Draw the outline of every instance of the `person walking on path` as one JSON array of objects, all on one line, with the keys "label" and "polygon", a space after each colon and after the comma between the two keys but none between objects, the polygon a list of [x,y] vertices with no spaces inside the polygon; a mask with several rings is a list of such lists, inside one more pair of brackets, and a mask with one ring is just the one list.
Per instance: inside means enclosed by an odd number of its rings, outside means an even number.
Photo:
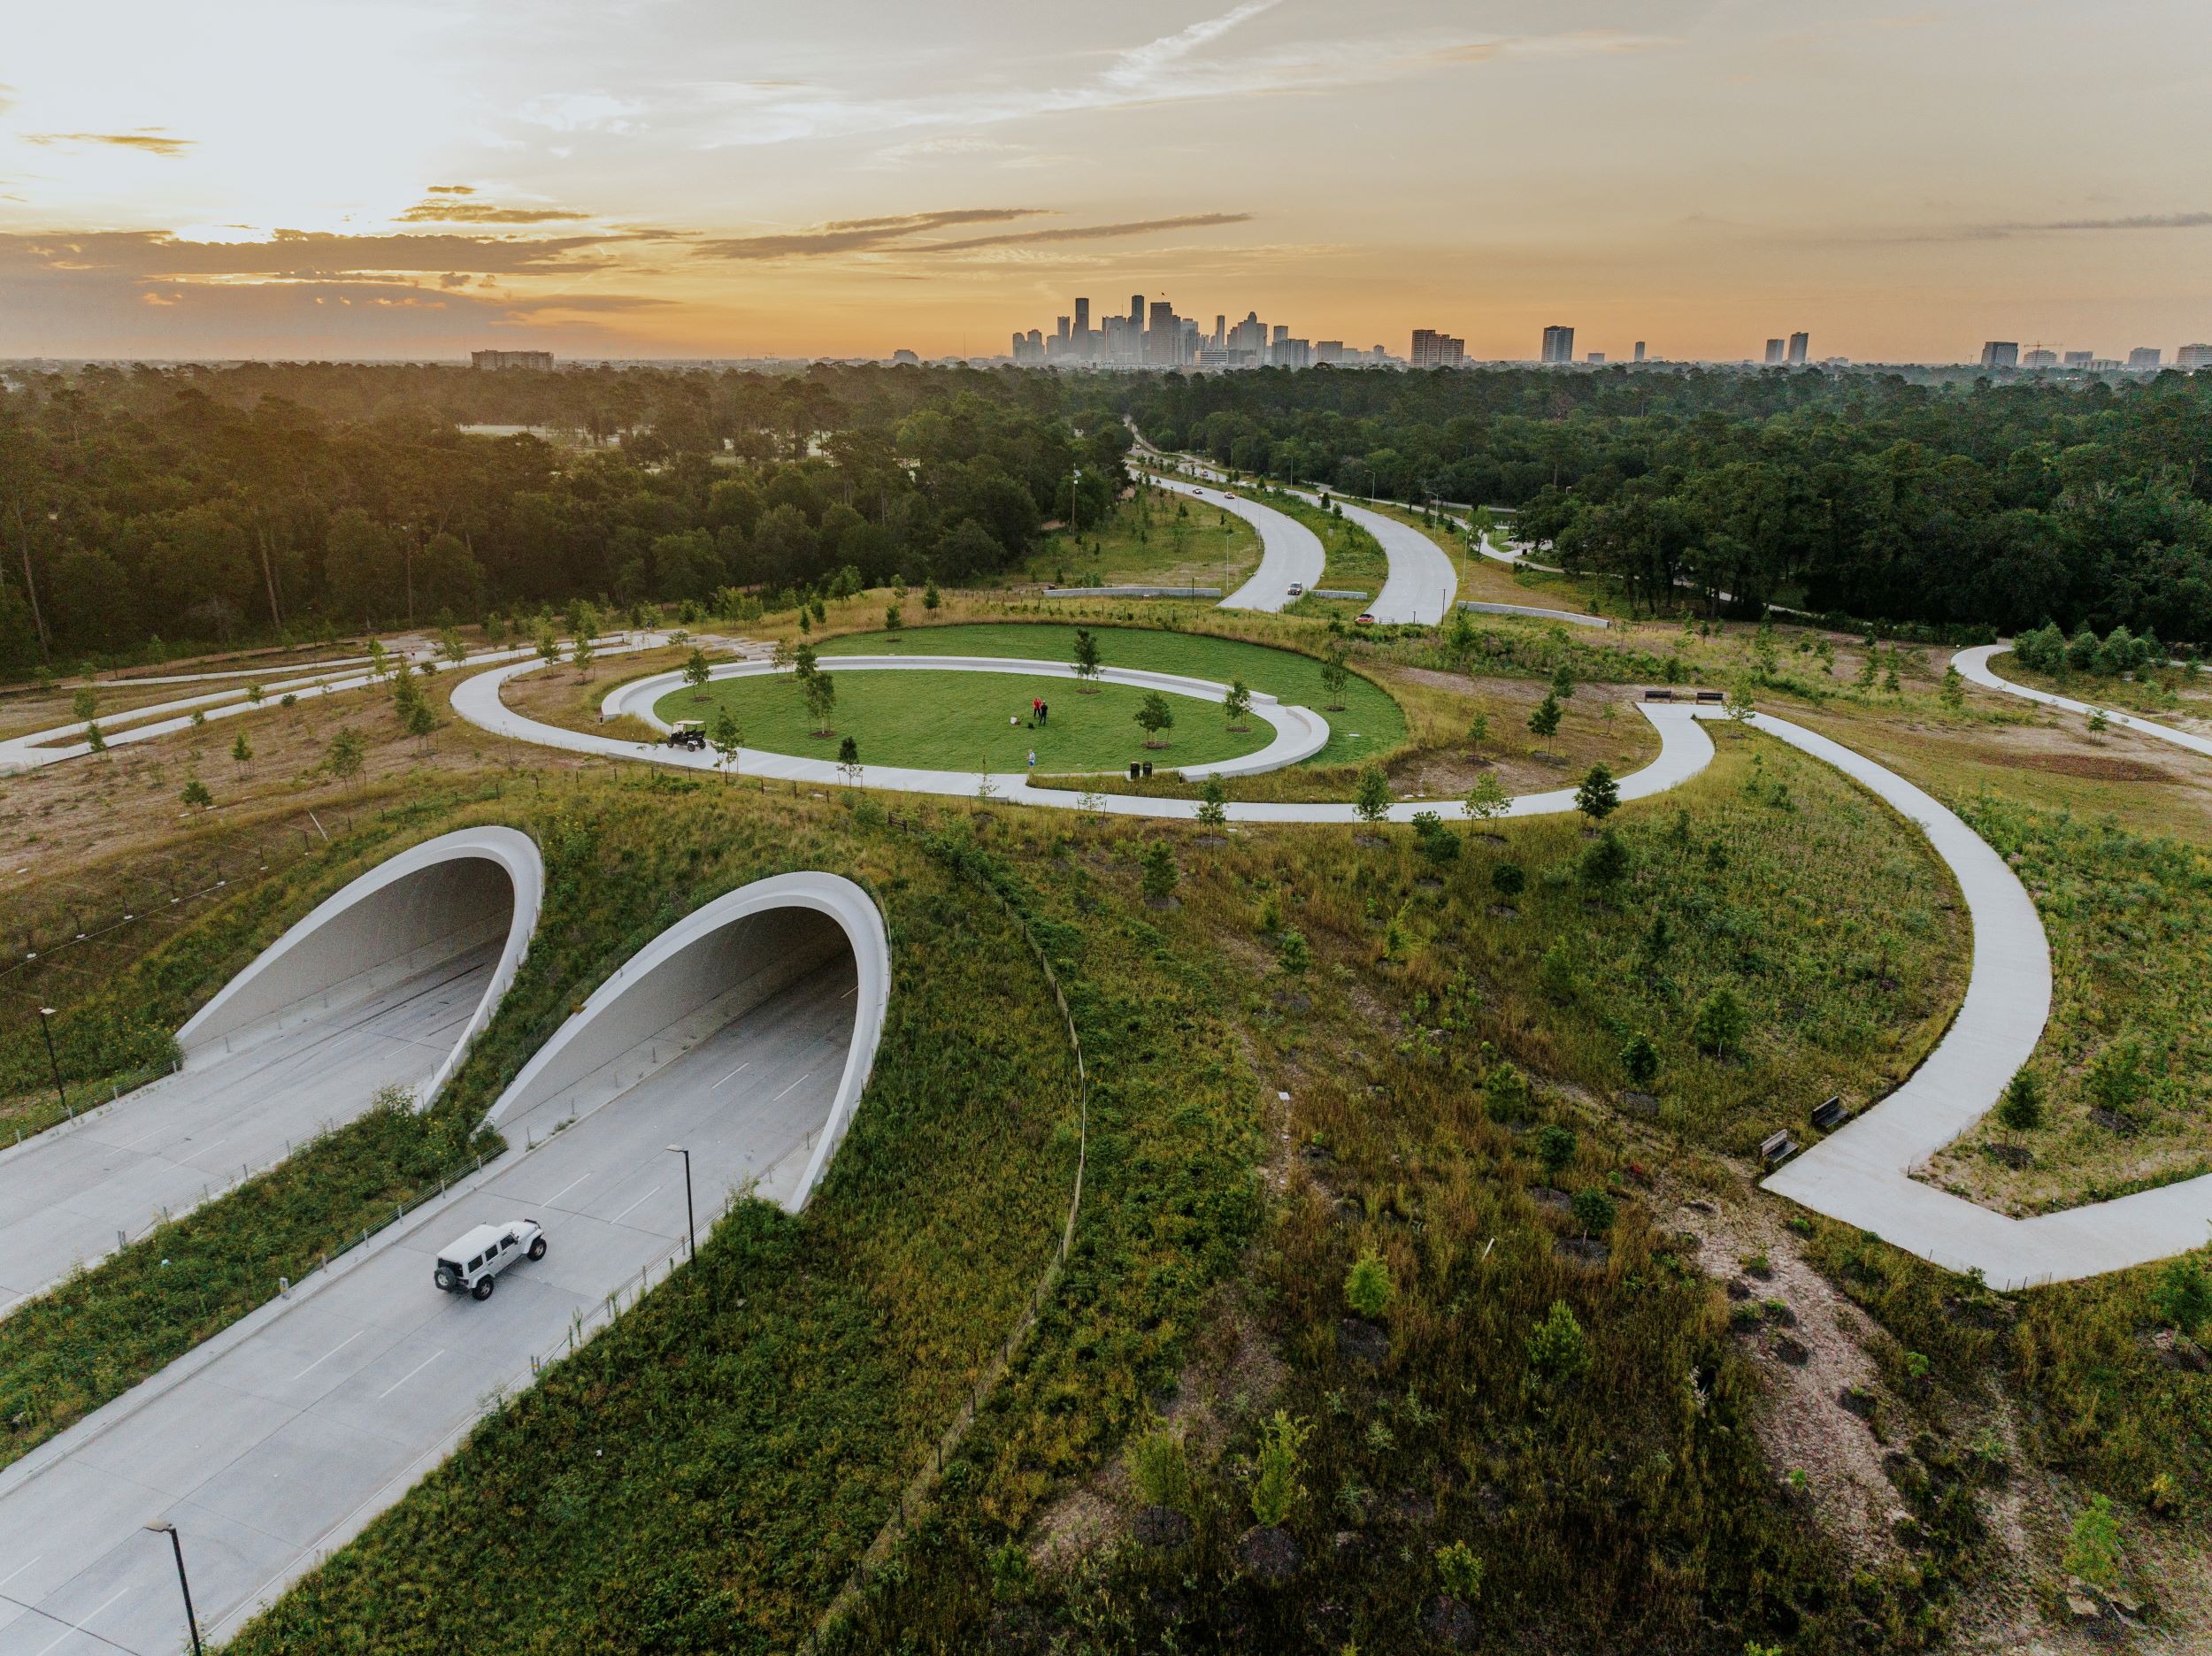
[{"label": "person walking on path", "polygon": [[1027,769],[1033,774],[1037,762],[1037,757],[1033,749],[1029,749],[1027,756]]}]

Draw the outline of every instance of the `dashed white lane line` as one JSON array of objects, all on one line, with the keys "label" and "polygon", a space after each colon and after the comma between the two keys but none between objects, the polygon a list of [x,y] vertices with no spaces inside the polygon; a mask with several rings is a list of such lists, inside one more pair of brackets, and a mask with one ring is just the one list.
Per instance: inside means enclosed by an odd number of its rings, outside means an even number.
[{"label": "dashed white lane line", "polygon": [[663,1188],[660,1184],[657,1184],[616,1215],[609,1223],[618,1224],[633,1210]]},{"label": "dashed white lane line", "polygon": [[322,1356],[291,1377],[295,1381],[302,1378],[366,1333],[366,1330],[357,1330]]},{"label": "dashed white lane line", "polygon": [[445,1354],[442,1347],[380,1394],[379,1401],[388,1397]]}]

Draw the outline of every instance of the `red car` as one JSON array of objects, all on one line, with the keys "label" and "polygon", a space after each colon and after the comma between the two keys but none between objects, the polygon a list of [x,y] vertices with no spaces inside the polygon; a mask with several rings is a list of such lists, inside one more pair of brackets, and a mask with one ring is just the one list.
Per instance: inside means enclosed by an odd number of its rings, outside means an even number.
[{"label": "red car", "polygon": [[1356,625],[1373,625],[1375,618],[1371,612],[1363,612],[1355,617]]}]

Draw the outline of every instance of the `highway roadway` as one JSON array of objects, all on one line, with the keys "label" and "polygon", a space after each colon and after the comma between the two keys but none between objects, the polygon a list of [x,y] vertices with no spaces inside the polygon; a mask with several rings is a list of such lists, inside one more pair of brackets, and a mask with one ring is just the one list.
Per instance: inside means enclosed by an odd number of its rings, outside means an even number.
[{"label": "highway roadway", "polygon": [[257,1173],[317,1133],[360,1116],[386,1084],[419,1086],[442,1067],[482,1000],[502,951],[496,938],[311,1011],[286,1028],[245,1031],[229,1046],[196,1052],[185,1069],[0,1153],[0,1314],[116,1249],[120,1230],[136,1238],[165,1212],[174,1217],[237,1183],[247,1168]]},{"label": "highway roadway", "polygon": [[1310,590],[1321,582],[1325,559],[1325,548],[1315,533],[1287,515],[1217,487],[1209,487],[1168,477],[1156,479],[1162,487],[1221,507],[1252,524],[1262,538],[1262,561],[1250,578],[1219,603],[1221,609],[1279,612],[1303,594],[1291,591],[1294,585]]},{"label": "highway roadway", "polygon": [[[855,1022],[856,969],[847,953],[679,1054],[664,1041],[641,1042],[602,1072],[646,1073],[557,1133],[572,1093],[501,1123],[514,1148],[441,1202],[434,1202],[0,1475],[0,1656],[167,1656],[184,1645],[184,1622],[169,1545],[143,1526],[167,1519],[182,1536],[204,1632],[226,1636],[327,1551],[352,1536],[457,1445],[495,1392],[528,1384],[533,1355],[552,1355],[572,1323],[649,1272],[657,1282],[686,1232],[684,1162],[665,1146],[687,1146],[703,1229],[746,1180],[772,1200],[795,1193],[845,1067]],[[471,1225],[521,1215],[540,1220],[550,1243],[547,1259],[511,1268],[488,1302],[439,1292],[430,1280],[438,1249]]]}]

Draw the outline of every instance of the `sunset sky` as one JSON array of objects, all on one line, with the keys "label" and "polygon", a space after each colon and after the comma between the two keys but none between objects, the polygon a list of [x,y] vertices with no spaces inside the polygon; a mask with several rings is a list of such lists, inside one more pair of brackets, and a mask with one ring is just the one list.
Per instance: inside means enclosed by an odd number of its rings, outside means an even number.
[{"label": "sunset sky", "polygon": [[2212,339],[2212,8],[2200,0],[1858,4],[1853,0],[1131,0],[1097,7],[997,0],[767,5],[725,1],[219,0],[205,7],[80,0],[12,10],[0,48],[0,356],[457,356],[474,346],[547,347],[571,357],[993,353],[1088,295],[1095,317],[1142,291],[1206,322],[1252,310],[1301,335],[1404,350],[1415,326],[1460,333],[1479,357],[1531,357],[1546,322],[1577,326],[1578,349],[1736,359],[1801,326],[1820,357],[1959,361],[1992,336],[2098,351]]}]

